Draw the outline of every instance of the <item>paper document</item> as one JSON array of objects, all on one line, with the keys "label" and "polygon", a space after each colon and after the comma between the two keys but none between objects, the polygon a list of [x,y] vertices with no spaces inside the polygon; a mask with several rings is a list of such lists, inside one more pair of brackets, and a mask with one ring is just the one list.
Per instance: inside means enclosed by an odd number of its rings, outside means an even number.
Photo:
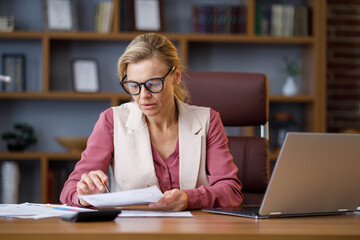
[{"label": "paper document", "polygon": [[132,205],[141,204],[146,204],[152,202],[156,202],[163,197],[163,193],[159,189],[157,186],[152,186],[147,188],[131,190],[118,192],[98,194],[88,195],[79,195],[79,197],[87,202],[92,205],[99,208],[108,208],[115,207]]},{"label": "paper document", "polygon": [[193,216],[190,211],[173,212],[159,211],[140,211],[126,210],[122,210],[118,217],[176,217],[174,218],[181,217],[193,217]]},{"label": "paper document", "polygon": [[90,209],[73,207],[69,207],[65,205],[37,204],[39,203],[25,203],[21,204],[0,204],[0,217],[10,217],[30,219],[36,219],[53,217],[57,217],[66,214],[79,212],[84,211],[96,211]]}]

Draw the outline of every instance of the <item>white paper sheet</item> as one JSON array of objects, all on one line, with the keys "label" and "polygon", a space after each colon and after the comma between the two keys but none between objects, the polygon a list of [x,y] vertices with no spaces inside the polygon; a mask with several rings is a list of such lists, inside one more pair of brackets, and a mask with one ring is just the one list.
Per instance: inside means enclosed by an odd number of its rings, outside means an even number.
[{"label": "white paper sheet", "polygon": [[25,203],[21,204],[0,204],[0,217],[10,217],[30,219],[36,219],[53,217],[57,217],[65,214],[74,213],[82,211],[96,211],[89,209],[83,208],[69,207],[65,205],[37,204],[39,203]]},{"label": "white paper sheet", "polygon": [[189,217],[193,217],[193,216],[190,211],[174,212],[156,211],[140,211],[126,210],[122,210],[118,217],[176,217],[174,218],[180,217],[184,217],[188,218]]},{"label": "white paper sheet", "polygon": [[146,204],[152,202],[156,202],[163,197],[163,193],[159,189],[157,186],[152,186],[147,188],[131,190],[118,192],[98,194],[88,195],[79,195],[79,197],[87,202],[92,205],[99,208],[109,208],[114,207],[134,205],[141,204]]}]

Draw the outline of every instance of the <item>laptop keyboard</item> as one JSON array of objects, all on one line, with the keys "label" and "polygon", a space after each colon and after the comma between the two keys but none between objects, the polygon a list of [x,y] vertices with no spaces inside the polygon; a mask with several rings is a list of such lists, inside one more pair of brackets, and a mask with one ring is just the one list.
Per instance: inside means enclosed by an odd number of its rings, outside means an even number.
[{"label": "laptop keyboard", "polygon": [[238,214],[246,215],[251,216],[258,216],[259,214],[260,207],[256,206],[252,206],[254,207],[243,207],[239,209]]},{"label": "laptop keyboard", "polygon": [[211,212],[227,214],[234,215],[244,216],[255,217],[259,216],[259,211],[260,207],[258,206],[247,206],[245,207],[236,207],[222,208],[204,209],[205,211],[208,210]]}]

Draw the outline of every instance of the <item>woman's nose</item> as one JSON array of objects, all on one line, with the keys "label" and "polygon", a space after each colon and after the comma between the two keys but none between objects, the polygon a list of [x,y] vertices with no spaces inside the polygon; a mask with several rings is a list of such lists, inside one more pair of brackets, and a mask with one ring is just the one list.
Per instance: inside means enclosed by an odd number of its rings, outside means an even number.
[{"label": "woman's nose", "polygon": [[151,93],[146,89],[144,85],[142,87],[141,85],[140,93],[139,94],[141,98],[147,97],[151,96]]}]

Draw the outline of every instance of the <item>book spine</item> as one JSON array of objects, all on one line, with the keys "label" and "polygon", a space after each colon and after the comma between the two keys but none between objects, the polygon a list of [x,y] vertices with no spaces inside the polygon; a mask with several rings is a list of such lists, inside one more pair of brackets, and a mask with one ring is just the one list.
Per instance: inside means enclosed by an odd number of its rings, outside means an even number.
[{"label": "book spine", "polygon": [[263,6],[259,5],[256,5],[255,10],[255,34],[258,35],[263,35],[263,24],[262,24],[264,16],[263,15]]},{"label": "book spine", "polygon": [[278,4],[273,4],[271,7],[271,17],[272,15],[271,22],[271,35],[276,36],[281,36],[282,34],[282,5]]},{"label": "book spine", "polygon": [[262,26],[262,35],[270,35],[271,33],[271,20],[272,16],[271,13],[272,13],[270,5],[264,5],[263,8],[263,13]]},{"label": "book spine", "polygon": [[242,5],[238,8],[240,9],[239,22],[239,32],[240,34],[244,34],[246,33],[247,13],[247,7],[243,5]]}]

